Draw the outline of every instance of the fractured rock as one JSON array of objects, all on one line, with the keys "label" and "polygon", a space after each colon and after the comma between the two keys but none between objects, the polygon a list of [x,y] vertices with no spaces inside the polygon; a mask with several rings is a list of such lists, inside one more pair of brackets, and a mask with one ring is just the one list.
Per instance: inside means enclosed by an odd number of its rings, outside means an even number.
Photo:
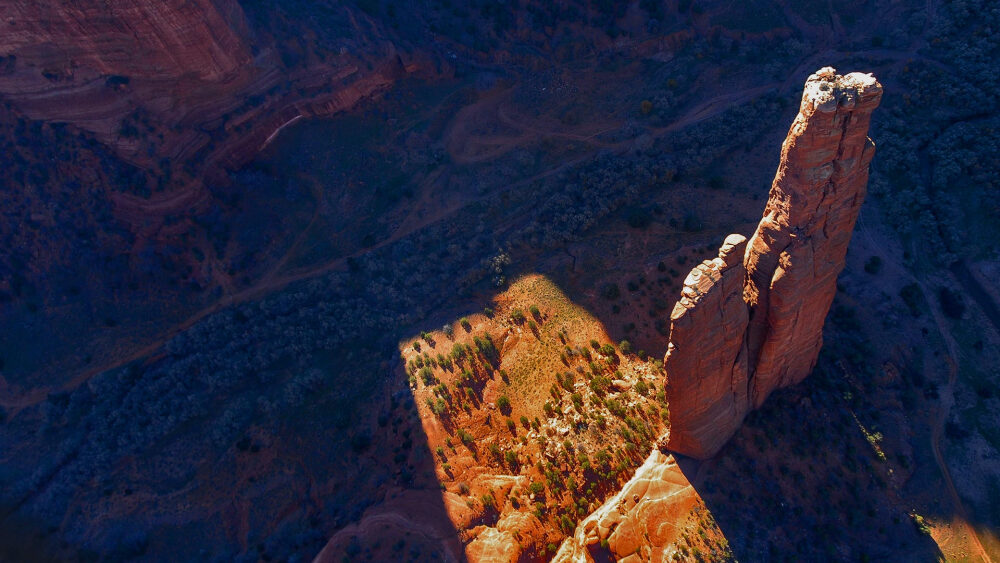
[{"label": "fractured rock", "polygon": [[865,192],[874,146],[867,136],[872,111],[878,106],[883,88],[872,75],[857,73],[841,76],[828,66],[807,79],[799,112],[782,146],[781,159],[762,219],[750,241],[739,235],[728,236],[717,258],[700,264],[687,276],[681,298],[672,314],[670,341],[665,361],[671,425],[669,449],[701,459],[714,455],[738,428],[749,409],[758,408],[775,389],[798,383],[813,370],[822,344],[822,326],[836,292],[836,279],[845,264],[846,252]]},{"label": "fractured rock", "polygon": [[671,427],[669,448],[696,457],[710,457],[742,423],[747,411],[747,376],[745,335],[748,319],[748,311],[742,297],[745,274],[743,259],[747,241],[742,235],[733,234],[727,238],[717,258],[706,261],[694,268],[685,280],[681,299],[676,304],[671,315],[671,336],[664,364],[668,374],[666,389],[669,398]]}]

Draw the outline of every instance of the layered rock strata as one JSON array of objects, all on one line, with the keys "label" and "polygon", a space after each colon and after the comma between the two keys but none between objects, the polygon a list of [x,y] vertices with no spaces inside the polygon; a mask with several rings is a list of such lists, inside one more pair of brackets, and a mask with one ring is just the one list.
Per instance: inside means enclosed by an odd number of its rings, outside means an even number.
[{"label": "layered rock strata", "polygon": [[143,236],[159,231],[164,217],[187,214],[207,206],[209,195],[204,184],[219,185],[228,181],[227,171],[248,162],[287,124],[303,117],[332,115],[392,85],[399,77],[426,67],[426,60],[399,49],[378,29],[358,23],[356,10],[348,5],[337,6],[328,16],[347,25],[363,26],[339,47],[299,54],[297,42],[286,37],[273,37],[259,21],[254,28],[237,0],[164,0],[150,3],[131,0],[10,0],[0,6],[0,99],[29,119],[68,124],[88,132],[129,163],[167,180],[148,198],[142,190],[114,195],[115,214]]},{"label": "layered rock strata", "polygon": [[189,75],[208,81],[224,80],[250,61],[250,50],[243,38],[246,34],[246,23],[237,0],[163,0],[155,2],[137,2],[133,0],[11,0],[0,7],[0,23],[5,31],[0,36],[0,53],[17,58],[21,63],[58,73],[73,68],[89,67],[101,74],[166,79]]},{"label": "layered rock strata", "polygon": [[[728,237],[717,258],[697,266],[686,279],[682,297],[673,310],[670,342],[665,362],[671,414],[670,450],[701,459],[713,456],[738,428],[749,409],[758,408],[774,390],[802,381],[814,368],[822,342],[822,326],[836,292],[836,278],[845,265],[846,252],[865,192],[874,146],[867,136],[871,114],[880,102],[882,87],[872,75],[857,73],[841,76],[827,66],[808,78],[799,111],[783,144],[781,158],[762,219],[748,243],[739,234]],[[741,265],[734,256],[746,245]]]}]

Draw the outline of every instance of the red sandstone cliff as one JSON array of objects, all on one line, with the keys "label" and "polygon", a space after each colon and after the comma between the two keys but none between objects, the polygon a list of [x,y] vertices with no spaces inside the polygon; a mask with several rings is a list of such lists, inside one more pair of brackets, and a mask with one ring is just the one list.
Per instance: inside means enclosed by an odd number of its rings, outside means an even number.
[{"label": "red sandstone cliff", "polygon": [[[681,300],[677,302],[671,315],[671,338],[665,360],[665,368],[670,376],[665,387],[670,401],[671,422],[670,447],[696,457],[707,457],[717,451],[742,422],[748,408],[746,351],[745,336],[748,319],[748,311],[742,297],[745,274],[743,259],[746,248],[746,237],[736,234],[728,236],[716,259],[708,260],[694,268],[685,280]],[[689,396],[692,400],[674,402],[672,397]],[[703,377],[708,372],[717,377]]]},{"label": "red sandstone cliff", "polygon": [[77,68],[88,68],[102,74],[164,79],[190,75],[205,81],[220,81],[237,73],[250,59],[250,52],[245,40],[246,26],[241,9],[235,0],[170,0],[151,2],[128,0],[14,0],[0,5],[0,25],[4,26],[0,40],[0,52],[5,56],[16,56],[19,64],[55,73],[70,72]]},{"label": "red sandstone cliff", "polygon": [[751,371],[751,401],[758,408],[774,389],[798,383],[812,371],[822,343],[822,326],[836,292],[836,278],[844,267],[846,252],[867,185],[869,167],[875,147],[867,136],[871,114],[881,101],[882,87],[871,75],[856,73],[840,76],[829,66],[807,79],[800,110],[783,145],[781,159],[762,220],[751,239],[746,256],[747,281],[744,296],[752,312],[747,338]]},{"label": "red sandstone cliff", "polygon": [[147,235],[157,232],[163,216],[188,213],[207,201],[203,180],[226,181],[221,171],[246,163],[288,122],[303,116],[329,115],[349,108],[360,100],[391,85],[400,76],[424,66],[380,35],[379,30],[345,5],[337,8],[340,20],[355,28],[349,45],[334,52],[315,49],[288,64],[279,51],[290,39],[270,37],[267,30],[252,29],[237,0],[166,0],[148,3],[134,0],[13,0],[0,6],[0,97],[30,119],[75,125],[112,147],[119,156],[158,177],[171,177],[171,182],[150,196],[114,194],[116,215]]},{"label": "red sandstone cliff", "polygon": [[836,292],[836,278],[845,265],[846,252],[865,191],[874,147],[867,135],[872,111],[878,106],[883,88],[871,75],[856,73],[840,76],[829,66],[808,77],[799,112],[783,145],[781,159],[761,223],[747,245],[742,266],[730,259],[742,236],[730,235],[717,258],[696,267],[685,282],[684,294],[673,312],[670,343],[665,362],[671,415],[670,450],[705,459],[715,454],[739,426],[748,410],[759,407],[775,389],[801,382],[814,368],[822,342],[822,326]]}]

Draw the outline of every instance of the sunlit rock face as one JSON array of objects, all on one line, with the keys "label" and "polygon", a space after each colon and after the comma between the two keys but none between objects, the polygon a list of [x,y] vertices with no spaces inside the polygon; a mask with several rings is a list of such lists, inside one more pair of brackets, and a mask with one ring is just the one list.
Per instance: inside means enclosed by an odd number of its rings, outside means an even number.
[{"label": "sunlit rock face", "polygon": [[697,503],[698,497],[693,488],[670,455],[655,449],[619,493],[578,524],[574,534],[563,542],[553,561],[564,563],[588,563],[596,561],[674,561],[675,545],[685,531],[685,526],[678,525]]},{"label": "sunlit rock face", "polygon": [[[665,368],[670,376],[667,382],[667,392],[670,397],[671,427],[670,444],[673,449],[698,457],[708,457],[721,446],[743,421],[748,407],[746,351],[745,337],[748,320],[748,310],[743,300],[743,287],[746,273],[743,262],[747,241],[743,235],[728,236],[717,257],[704,262],[693,269],[685,281],[681,299],[676,304],[671,316],[671,339],[665,361]],[[674,397],[694,399],[674,401]]]},{"label": "sunlit rock face", "polygon": [[[841,77],[829,66],[808,77],[799,111],[783,144],[781,158],[762,219],[748,243],[739,234],[728,237],[718,258],[695,267],[685,282],[682,298],[673,312],[670,342],[665,362],[671,414],[670,449],[697,458],[712,457],[731,436],[750,409],[759,407],[775,389],[798,383],[813,370],[822,344],[822,328],[836,291],[836,278],[843,268],[850,239],[865,193],[874,146],[867,136],[872,111],[879,105],[883,87],[870,74],[852,73]],[[745,246],[742,265],[730,257]]]}]

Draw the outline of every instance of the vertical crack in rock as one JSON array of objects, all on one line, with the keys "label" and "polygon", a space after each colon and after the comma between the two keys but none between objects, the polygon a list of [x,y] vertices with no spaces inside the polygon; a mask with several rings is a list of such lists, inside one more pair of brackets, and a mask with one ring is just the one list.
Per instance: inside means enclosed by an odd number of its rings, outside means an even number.
[{"label": "vertical crack in rock", "polygon": [[874,146],[867,136],[871,114],[880,102],[882,87],[871,74],[853,73],[841,76],[828,66],[811,75],[806,82],[800,109],[782,146],[781,158],[762,219],[749,241],[740,235],[728,236],[717,258],[700,264],[687,276],[681,299],[672,312],[670,341],[665,361],[671,425],[669,449],[701,459],[714,455],[739,427],[749,409],[758,408],[775,389],[798,383],[813,370],[822,344],[822,328],[836,291],[836,278],[844,267],[847,248],[865,192]]},{"label": "vertical crack in rock", "polygon": [[685,280],[681,298],[671,313],[671,337],[665,362],[668,377],[666,385],[669,397],[681,396],[691,399],[670,403],[671,421],[670,448],[698,457],[706,457],[714,453],[737,428],[745,416],[748,403],[745,334],[749,313],[742,297],[745,274],[743,262],[747,241],[743,235],[734,234],[727,237],[716,259],[706,261],[694,268]]}]

